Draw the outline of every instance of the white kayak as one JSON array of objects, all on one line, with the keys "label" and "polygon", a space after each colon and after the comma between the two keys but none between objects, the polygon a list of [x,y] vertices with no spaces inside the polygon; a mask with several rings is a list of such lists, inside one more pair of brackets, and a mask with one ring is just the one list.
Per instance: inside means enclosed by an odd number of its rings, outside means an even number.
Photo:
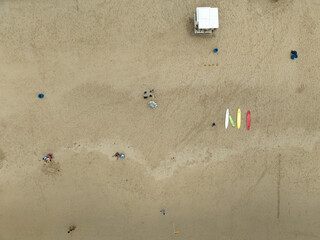
[{"label": "white kayak", "polygon": [[225,123],[225,128],[227,129],[228,128],[229,118],[229,109],[226,110]]}]

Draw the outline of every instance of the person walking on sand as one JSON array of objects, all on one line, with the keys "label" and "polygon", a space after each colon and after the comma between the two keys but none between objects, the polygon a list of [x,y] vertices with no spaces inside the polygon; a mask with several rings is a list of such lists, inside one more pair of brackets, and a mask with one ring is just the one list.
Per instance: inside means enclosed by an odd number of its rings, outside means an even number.
[{"label": "person walking on sand", "polygon": [[69,233],[75,230],[77,228],[74,226],[70,226],[68,232]]}]

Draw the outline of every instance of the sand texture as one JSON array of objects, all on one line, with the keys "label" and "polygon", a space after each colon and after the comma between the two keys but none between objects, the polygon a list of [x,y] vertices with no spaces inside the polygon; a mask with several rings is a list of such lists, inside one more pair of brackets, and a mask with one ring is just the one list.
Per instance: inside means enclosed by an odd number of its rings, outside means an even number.
[{"label": "sand texture", "polygon": [[[86,0],[0,0],[0,240],[195,240],[320,240],[320,68],[320,0],[199,0]],[[198,6],[219,7],[220,27],[213,35],[193,35],[193,13]],[[235,122],[238,107],[242,112],[242,128],[224,128],[225,111],[228,107]],[[159,104],[156,109],[149,108],[142,92],[154,89],[154,100]],[[252,122],[250,132],[245,127],[247,110],[251,110]],[[44,166],[42,157],[53,152],[54,162]],[[125,153],[126,159],[117,159],[111,156],[116,152]],[[298,59],[290,60],[290,50],[298,51]],[[77,229],[68,235],[69,225],[75,225]],[[213,48],[219,48],[217,55],[212,52]],[[42,99],[37,97],[40,92],[46,96]]]}]

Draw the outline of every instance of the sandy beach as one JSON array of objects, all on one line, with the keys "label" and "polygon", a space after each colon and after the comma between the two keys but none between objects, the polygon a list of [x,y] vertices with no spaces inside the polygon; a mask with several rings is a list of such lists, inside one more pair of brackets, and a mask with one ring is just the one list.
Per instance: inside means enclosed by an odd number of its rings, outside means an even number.
[{"label": "sandy beach", "polygon": [[[320,74],[319,62],[320,43],[320,0],[219,0],[215,1],[141,0],[69,0],[32,0],[16,1],[0,0],[0,240],[195,240],[320,240]],[[219,7],[219,27],[213,35],[193,34],[193,16],[196,7]],[[235,121],[238,107],[242,112],[242,128],[224,127],[226,108]],[[142,94],[152,89],[158,107],[151,110]],[[245,116],[250,109],[252,118],[251,130],[247,131]],[[53,153],[53,162],[44,165],[42,157]],[[297,50],[299,57],[294,60],[290,59],[290,50]],[[112,157],[116,152],[125,153],[125,160]],[[73,232],[66,233],[71,225],[77,226]],[[219,48],[219,53],[213,53],[213,48]],[[45,98],[37,98],[41,92]]]}]

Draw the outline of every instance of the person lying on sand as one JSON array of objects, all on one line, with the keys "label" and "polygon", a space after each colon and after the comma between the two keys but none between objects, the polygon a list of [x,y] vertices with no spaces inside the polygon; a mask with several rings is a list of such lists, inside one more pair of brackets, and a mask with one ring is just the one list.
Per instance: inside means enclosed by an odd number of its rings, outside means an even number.
[{"label": "person lying on sand", "polygon": [[77,228],[74,226],[70,226],[68,232],[69,233],[75,230]]},{"label": "person lying on sand", "polygon": [[118,161],[119,157],[120,159],[120,154],[121,153],[117,152],[111,157],[116,157]]}]

